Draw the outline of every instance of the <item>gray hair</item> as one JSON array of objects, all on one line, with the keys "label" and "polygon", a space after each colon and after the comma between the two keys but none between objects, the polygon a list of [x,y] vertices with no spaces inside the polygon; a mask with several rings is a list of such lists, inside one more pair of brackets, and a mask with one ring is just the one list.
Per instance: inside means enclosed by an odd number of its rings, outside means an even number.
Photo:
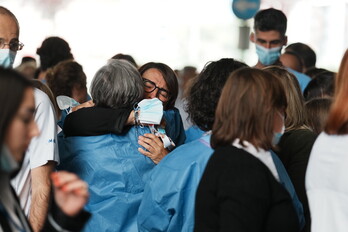
[{"label": "gray hair", "polygon": [[141,77],[139,73],[135,67],[128,62],[120,60],[116,60],[112,59],[106,65],[99,69],[92,80],[90,92],[94,102],[96,106],[111,108],[128,107],[132,107],[143,98],[144,92],[143,82]]}]

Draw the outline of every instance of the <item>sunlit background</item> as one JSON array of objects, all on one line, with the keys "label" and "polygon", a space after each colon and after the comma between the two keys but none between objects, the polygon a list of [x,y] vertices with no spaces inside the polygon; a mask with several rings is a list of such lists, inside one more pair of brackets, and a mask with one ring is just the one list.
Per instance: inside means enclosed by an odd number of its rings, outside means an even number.
[{"label": "sunlit background", "polygon": [[[69,43],[76,61],[83,65],[89,84],[94,74],[109,58],[118,53],[131,54],[139,65],[152,61],[163,62],[175,69],[180,69],[187,65],[195,66],[200,70],[208,61],[215,60],[225,57],[230,57],[242,60],[251,65],[255,65],[257,60],[254,45],[250,44],[249,48],[243,52],[238,48],[239,27],[243,22],[234,16],[231,6],[233,0],[62,0],[0,0],[0,4],[10,9],[17,17],[21,25],[20,39],[25,45],[24,49],[18,53],[14,66],[20,63],[22,56],[30,55],[36,57],[36,50],[45,38],[51,36],[59,36],[65,39]],[[261,9],[272,7],[283,10],[288,18],[288,43],[301,42],[308,44],[314,49],[317,55],[317,67],[326,68],[333,71],[337,71],[341,58],[348,44],[348,0],[262,0]],[[252,20],[243,23],[252,26]]]}]

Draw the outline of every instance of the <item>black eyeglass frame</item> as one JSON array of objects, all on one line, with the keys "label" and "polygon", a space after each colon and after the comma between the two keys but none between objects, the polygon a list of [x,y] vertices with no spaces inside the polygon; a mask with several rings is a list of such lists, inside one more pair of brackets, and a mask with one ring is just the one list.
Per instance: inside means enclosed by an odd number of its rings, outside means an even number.
[{"label": "black eyeglass frame", "polygon": [[17,40],[12,40],[8,43],[4,43],[6,42],[2,39],[0,39],[0,49],[2,49],[7,45],[9,45],[9,49],[12,51],[16,51],[14,52],[21,50],[24,46],[25,45],[21,42]]},{"label": "black eyeglass frame", "polygon": [[[145,85],[147,84],[145,83],[150,83],[153,87],[154,88],[150,91],[146,91],[145,89],[143,90],[147,93],[150,93],[156,90],[157,89],[158,89],[157,96],[160,95],[165,98],[168,99],[170,98],[170,92],[167,90],[159,87],[152,81],[145,78],[143,78],[143,82],[145,87],[149,87]],[[161,94],[162,93],[163,93],[164,91],[165,95]]]}]

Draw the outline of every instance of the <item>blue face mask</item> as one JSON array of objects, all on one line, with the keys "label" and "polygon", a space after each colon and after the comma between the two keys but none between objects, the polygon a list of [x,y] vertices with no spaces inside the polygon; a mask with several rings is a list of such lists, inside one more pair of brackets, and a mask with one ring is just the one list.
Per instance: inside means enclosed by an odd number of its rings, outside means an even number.
[{"label": "blue face mask", "polygon": [[273,145],[277,145],[279,142],[283,134],[284,134],[285,128],[284,122],[285,120],[284,116],[279,112],[277,112],[279,116],[282,120],[282,127],[281,132],[275,132],[273,138],[272,143]]},{"label": "blue face mask", "polygon": [[16,55],[16,52],[13,51],[9,49],[0,49],[0,66],[7,68],[12,68]]},{"label": "blue face mask", "polygon": [[264,47],[257,44],[256,45],[256,52],[258,56],[259,60],[262,64],[266,66],[274,64],[278,59],[280,55],[280,53],[282,46],[268,49]]},{"label": "blue face mask", "polygon": [[283,124],[282,130],[283,131],[274,133],[273,140],[272,139],[272,144],[275,145],[279,144],[281,138],[284,133],[285,129],[285,127]]},{"label": "blue face mask", "polygon": [[14,159],[7,147],[6,145],[2,145],[2,147],[0,147],[0,170],[7,173],[10,173],[14,172],[19,169],[19,165]]}]

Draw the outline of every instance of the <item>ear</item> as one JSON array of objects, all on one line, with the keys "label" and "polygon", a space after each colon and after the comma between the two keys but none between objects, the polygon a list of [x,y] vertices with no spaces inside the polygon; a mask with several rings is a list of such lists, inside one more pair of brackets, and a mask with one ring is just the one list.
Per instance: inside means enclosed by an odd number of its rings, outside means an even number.
[{"label": "ear", "polygon": [[255,43],[255,36],[254,32],[252,32],[249,37],[249,40],[253,43]]},{"label": "ear", "polygon": [[284,46],[286,46],[288,42],[288,37],[286,36],[284,36]]}]

